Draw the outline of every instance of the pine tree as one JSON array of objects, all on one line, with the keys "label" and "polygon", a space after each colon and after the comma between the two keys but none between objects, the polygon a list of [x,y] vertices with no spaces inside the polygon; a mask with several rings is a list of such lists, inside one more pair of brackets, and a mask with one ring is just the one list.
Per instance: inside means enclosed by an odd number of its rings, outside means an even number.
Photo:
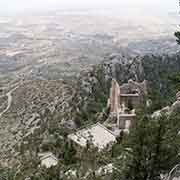
[{"label": "pine tree", "polygon": [[73,144],[67,141],[65,144],[63,154],[64,162],[66,165],[70,165],[76,162],[76,150],[73,145]]},{"label": "pine tree", "polygon": [[180,43],[180,32],[175,32],[175,35],[177,39],[176,40],[179,45]]},{"label": "pine tree", "polygon": [[138,179],[145,180],[160,180],[160,173],[167,173],[173,166],[179,162],[179,158],[178,155],[179,151],[180,139],[178,135],[179,128],[176,128],[176,126],[179,116],[168,117],[162,114],[158,119],[152,119],[150,116],[142,114],[142,115],[138,117],[137,123],[135,128],[131,130],[128,140],[122,145],[124,149],[120,156],[125,158],[117,162],[117,170],[120,166],[119,170],[121,173],[117,175],[118,178],[124,180],[134,180]]}]

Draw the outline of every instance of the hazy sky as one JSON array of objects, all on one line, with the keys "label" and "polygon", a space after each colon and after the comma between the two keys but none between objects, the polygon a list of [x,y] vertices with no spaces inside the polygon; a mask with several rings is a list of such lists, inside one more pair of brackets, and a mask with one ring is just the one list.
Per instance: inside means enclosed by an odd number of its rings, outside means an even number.
[{"label": "hazy sky", "polygon": [[[160,9],[162,11],[170,11],[175,10],[175,12],[178,8],[179,0],[0,0],[0,12],[5,12],[7,13],[12,12],[34,10],[43,10],[57,8],[80,8],[87,7],[100,7],[117,6],[121,7],[122,5],[127,6],[133,7],[133,6],[141,8],[146,7],[151,7],[155,8],[156,10]],[[149,8],[149,12],[150,11],[152,10]]]}]

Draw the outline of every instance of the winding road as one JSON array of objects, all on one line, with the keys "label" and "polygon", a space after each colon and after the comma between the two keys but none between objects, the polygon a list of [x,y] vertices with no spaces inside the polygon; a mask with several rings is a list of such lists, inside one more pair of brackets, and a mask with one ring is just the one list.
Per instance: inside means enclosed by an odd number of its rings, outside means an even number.
[{"label": "winding road", "polygon": [[20,86],[18,86],[14,88],[7,93],[5,93],[7,94],[3,96],[7,96],[8,100],[7,101],[7,105],[6,109],[1,112],[0,113],[0,119],[3,115],[3,114],[7,112],[11,106],[12,102],[13,97],[12,99],[12,93]]}]

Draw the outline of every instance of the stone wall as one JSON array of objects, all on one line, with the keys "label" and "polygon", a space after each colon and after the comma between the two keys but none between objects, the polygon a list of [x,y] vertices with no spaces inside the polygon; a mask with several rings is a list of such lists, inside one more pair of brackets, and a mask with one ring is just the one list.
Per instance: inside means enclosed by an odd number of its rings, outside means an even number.
[{"label": "stone wall", "polygon": [[112,80],[112,84],[110,92],[110,97],[109,101],[110,111],[111,113],[115,113],[118,114],[120,106],[120,87],[116,80]]},{"label": "stone wall", "polygon": [[133,126],[136,115],[134,114],[131,115],[127,114],[123,114],[125,115],[120,115],[118,120],[117,124],[120,130],[121,129],[128,129]]}]

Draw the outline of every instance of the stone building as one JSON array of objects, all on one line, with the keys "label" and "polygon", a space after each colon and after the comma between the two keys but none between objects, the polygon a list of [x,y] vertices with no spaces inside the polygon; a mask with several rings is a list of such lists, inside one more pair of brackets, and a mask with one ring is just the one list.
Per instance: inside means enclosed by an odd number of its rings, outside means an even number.
[{"label": "stone building", "polygon": [[144,81],[141,83],[136,82],[132,80],[129,80],[128,83],[124,84],[121,86],[119,86],[118,82],[114,79],[113,78],[110,93],[110,97],[108,101],[108,106],[110,110],[110,115],[109,117],[110,123],[115,124],[114,128],[118,129],[117,128],[121,130],[128,130],[133,124],[136,115],[134,110],[141,106],[142,106],[145,100],[145,96],[147,95],[147,81]]},{"label": "stone building", "polygon": [[[87,146],[88,142],[91,142],[93,146],[99,148],[97,149],[102,150],[108,146],[110,146],[114,143],[116,142],[116,138],[114,134],[108,129],[103,125],[99,123],[97,123],[80,130],[79,129],[76,133],[70,134],[68,135],[68,139],[72,142],[73,142],[77,150],[78,148],[80,152],[81,147],[82,148],[88,147]],[[80,149],[79,148],[80,146]]]},{"label": "stone building", "polygon": [[[144,98],[147,94],[147,81],[144,81],[141,83],[136,82],[132,80],[129,80],[128,83],[124,84],[121,86],[120,87],[120,101],[122,105],[124,103],[126,107],[131,108],[135,108],[135,109],[142,105],[144,101]],[[130,106],[132,107],[129,107]]]},{"label": "stone building", "polygon": [[93,147],[97,147],[99,150],[103,150],[105,148],[111,147],[112,144],[116,143],[116,139],[119,135],[122,130],[128,130],[132,126],[136,116],[135,111],[135,109],[141,105],[144,99],[144,97],[147,93],[146,84],[146,80],[142,83],[138,83],[131,80],[129,80],[127,84],[124,84],[120,87],[117,81],[113,79],[111,88],[110,93],[110,97],[108,100],[108,106],[110,110],[110,114],[108,120],[109,122],[106,121],[103,125],[99,123],[90,126],[68,135],[68,138],[78,150],[80,152],[82,148],[88,147],[87,146],[90,141]]}]

